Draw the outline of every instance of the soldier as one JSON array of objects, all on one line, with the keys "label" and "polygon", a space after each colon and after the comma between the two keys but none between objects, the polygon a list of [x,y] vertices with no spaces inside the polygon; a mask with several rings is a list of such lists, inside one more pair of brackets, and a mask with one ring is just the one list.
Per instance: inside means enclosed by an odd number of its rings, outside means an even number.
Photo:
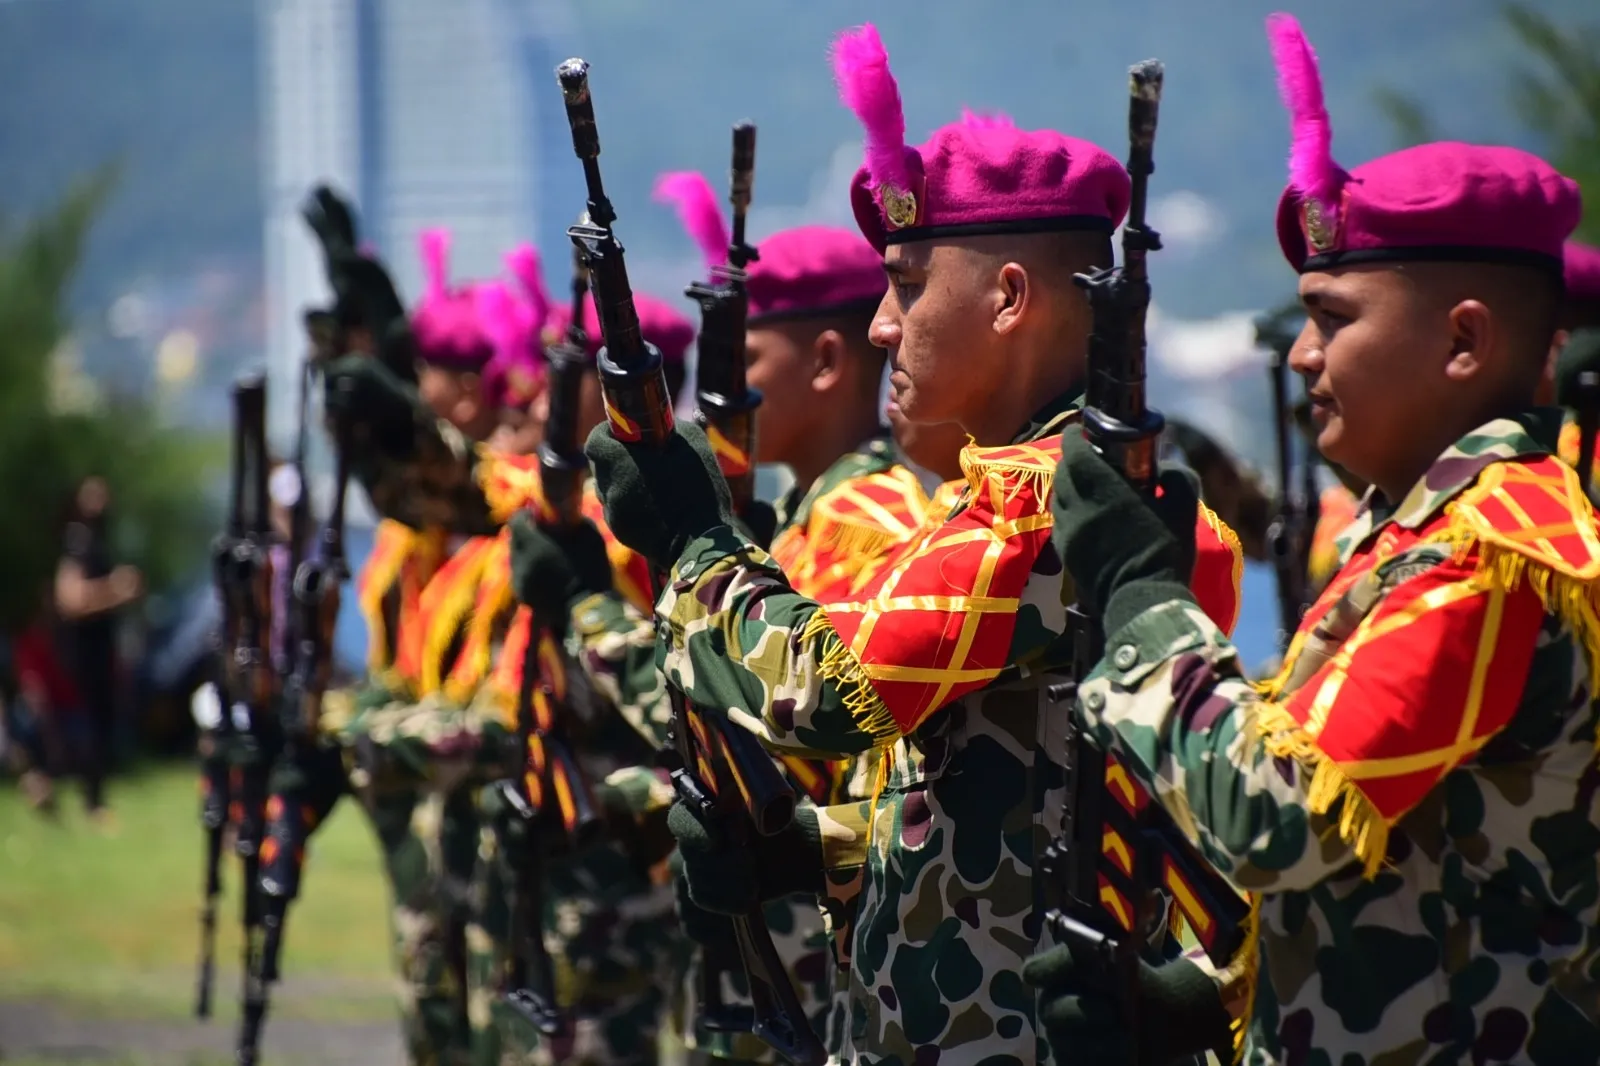
[{"label": "soldier", "polygon": [[[495,349],[479,317],[475,287],[449,284],[447,233],[432,229],[420,238],[427,290],[408,320],[418,379],[414,395],[384,363],[355,355],[338,360],[327,368],[328,407],[355,425],[352,467],[379,513],[397,524],[381,531],[374,557],[364,569],[359,595],[378,657],[393,655],[355,702],[355,715],[332,723],[356,762],[352,782],[377,831],[394,897],[392,915],[402,984],[402,1015],[409,1052],[416,1063],[466,1063],[468,1051],[464,928],[477,836],[471,796],[460,787],[470,769],[470,757],[446,750],[440,739],[458,733],[461,715],[421,698],[434,686],[424,667],[438,662],[439,649],[428,646],[437,616],[488,553],[492,528],[476,487],[456,473],[472,442],[492,431],[497,408],[481,386]],[[397,463],[409,472],[394,478]]]},{"label": "soldier", "polygon": [[[548,656],[544,669],[561,674],[575,718],[573,742],[606,821],[608,839],[579,853],[556,855],[542,862],[546,912],[542,939],[555,965],[557,999],[575,1023],[571,1035],[547,1040],[502,1004],[509,958],[510,913],[496,858],[507,846],[543,847],[538,840],[507,841],[496,831],[499,797],[486,792],[474,923],[469,929],[475,1062],[625,1064],[654,1062],[670,976],[682,951],[661,864],[673,845],[663,823],[671,792],[653,771],[654,751],[662,745],[667,715],[653,679],[638,688],[657,694],[619,706],[614,670],[626,678],[652,671],[647,631],[643,658],[628,651],[649,580],[642,560],[608,536],[592,491],[585,499],[586,522],[576,531],[545,531],[527,519],[539,490],[537,460],[487,452],[477,474],[497,518],[511,519],[505,531],[509,555],[485,578],[450,685],[472,681],[472,713],[487,736],[513,731],[525,649],[535,617],[552,620],[574,654]],[[674,388],[683,381],[682,365],[694,332],[691,322],[664,302],[636,293],[642,331],[674,368]],[[585,378],[577,422],[583,434],[604,418],[596,373]],[[592,300],[584,304],[588,358],[595,359],[601,343]],[[570,310],[556,306],[543,332],[546,342],[556,343],[570,321]],[[549,419],[549,394],[540,392],[529,421],[540,428]]]},{"label": "soldier", "polygon": [[[1061,429],[1071,420],[1085,365],[1090,315],[1072,275],[1110,261],[1110,236],[1128,205],[1129,177],[1112,157],[1083,140],[968,116],[914,150],[906,146],[898,92],[875,28],[842,36],[834,53],[843,95],[867,126],[867,161],[851,186],[857,224],[883,258],[891,282],[869,334],[890,356],[892,397],[913,422],[957,422],[974,440],[961,459],[969,489],[952,519],[909,544],[856,597],[824,607],[793,592],[774,561],[730,526],[725,490],[703,434],[684,424],[666,449],[627,446],[598,429],[587,445],[609,521],[617,537],[671,572],[658,609],[666,677],[707,713],[732,707],[774,747],[836,758],[882,748],[874,801],[799,815],[788,832],[733,852],[681,805],[670,813],[696,904],[734,914],[758,899],[823,888],[823,866],[866,861],[850,977],[843,1060],[1032,1063],[1041,1055],[1032,999],[1016,974],[1040,934],[1033,879],[1036,854],[1060,801],[1059,714],[1047,714],[1043,672],[1070,662],[1058,563],[1049,545],[1047,495]],[[1237,552],[1203,522],[1198,578],[1231,622]],[[670,512],[654,506],[649,486],[672,486]]]},{"label": "soldier", "polygon": [[[1186,961],[1141,974],[1141,992],[1184,1000],[1141,1045],[1139,1062],[1195,1048],[1216,1032],[1223,999],[1249,1020],[1243,1054],[1248,1063],[1520,1062],[1537,1066],[1600,1061],[1595,947],[1595,685],[1600,637],[1596,517],[1570,470],[1552,457],[1559,415],[1533,406],[1560,301],[1562,243],[1580,217],[1579,189],[1542,160],[1516,149],[1427,143],[1345,171],[1334,162],[1315,58],[1292,18],[1274,15],[1268,26],[1294,128],[1290,183],[1278,206],[1278,235],[1310,317],[1290,357],[1307,382],[1322,452],[1372,485],[1342,543],[1345,564],[1306,616],[1277,679],[1257,690],[1242,679],[1235,649],[1197,609],[1172,569],[1188,529],[1161,523],[1082,439],[1067,441],[1055,481],[1056,537],[1069,574],[1096,589],[1110,653],[1080,690],[1080,715],[1221,871],[1256,900],[1259,950],[1215,986]],[[1105,1025],[1117,1012],[1063,948],[1029,964],[1046,1030],[1058,1050],[1098,1063],[1130,1051]]]}]

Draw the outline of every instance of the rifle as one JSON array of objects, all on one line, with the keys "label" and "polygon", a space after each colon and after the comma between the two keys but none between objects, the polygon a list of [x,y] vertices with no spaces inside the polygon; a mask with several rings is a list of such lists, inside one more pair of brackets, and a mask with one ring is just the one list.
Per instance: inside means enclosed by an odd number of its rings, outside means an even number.
[{"label": "rifle", "polygon": [[[642,337],[621,247],[612,227],[617,215],[606,195],[597,159],[600,152],[586,61],[570,58],[556,69],[576,154],[583,166],[587,192],[586,219],[568,230],[590,272],[605,343],[597,358],[610,433],[620,441],[667,447],[675,431],[671,402],[657,349]],[[776,834],[793,820],[795,793],[753,735],[718,716],[702,714],[688,704],[682,692],[669,687],[675,750],[667,761],[676,793],[703,817],[720,825],[735,847],[747,845],[752,833]],[[759,903],[732,920],[754,1007],[753,1032],[786,1057],[803,1066],[820,1066],[827,1054],[809,1024],[775,950]]]},{"label": "rifle", "polygon": [[[592,843],[604,827],[590,787],[563,729],[562,695],[543,672],[539,654],[546,640],[564,629],[565,620],[531,619],[517,699],[516,776],[494,783],[508,810],[520,819],[524,832],[510,870],[513,887],[511,987],[506,996],[507,1005],[548,1038],[569,1034],[571,1019],[558,1003],[552,962],[543,939],[543,873],[538,860],[548,835],[550,812],[556,812],[563,837],[574,852]],[[575,249],[572,312],[565,338],[548,351],[549,416],[539,454],[543,504],[535,519],[546,528],[569,528],[582,520],[582,487],[588,468],[579,437],[578,413],[582,384],[587,373],[586,336],[580,321],[587,289],[587,273]]]},{"label": "rifle", "polygon": [[1600,373],[1593,371],[1583,371],[1577,378],[1576,414],[1580,437],[1578,459],[1575,467],[1584,493],[1593,499],[1593,494],[1590,487],[1596,448],[1596,436],[1600,431]]},{"label": "rifle", "polygon": [[746,215],[751,198],[756,132],[754,124],[742,123],[733,127],[731,178],[732,229],[726,265],[713,268],[711,283],[697,282],[689,286],[685,293],[699,305],[703,319],[697,342],[697,418],[706,429],[730,490],[736,513],[745,514],[754,496],[756,431],[756,411],[763,399],[759,391],[749,388],[746,379],[746,324],[748,308],[745,267],[760,256],[745,240]]},{"label": "rifle", "polygon": [[[1051,934],[1096,971],[1095,983],[1113,990],[1123,1014],[1135,1064],[1139,1061],[1138,976],[1143,952],[1161,930],[1167,908],[1160,887],[1167,890],[1213,959],[1230,960],[1241,936],[1244,901],[1195,853],[1158,805],[1135,789],[1132,781],[1069,713],[1065,756],[1066,789],[1060,838],[1047,848],[1042,861],[1051,905],[1045,919]],[[1146,254],[1161,247],[1159,235],[1145,223],[1149,176],[1153,171],[1153,145],[1164,72],[1159,61],[1149,60],[1130,68],[1129,162],[1133,191],[1123,233],[1123,267],[1108,267],[1073,279],[1087,294],[1093,314],[1083,420],[1086,438],[1140,492],[1153,497],[1157,481],[1156,446],[1165,420],[1145,403],[1145,319],[1150,297]],[[1050,699],[1075,700],[1077,681],[1087,676],[1104,652],[1104,634],[1079,593],[1079,602],[1067,610],[1074,641],[1073,680],[1047,688]]]},{"label": "rifle", "polygon": [[234,734],[232,711],[235,676],[231,656],[239,636],[241,596],[235,585],[234,558],[246,540],[245,500],[248,445],[245,408],[252,402],[240,385],[233,392],[233,435],[228,517],[223,530],[213,541],[211,551],[212,576],[221,607],[221,627],[214,641],[215,683],[220,712],[218,722],[212,733],[210,749],[202,758],[201,773],[202,798],[201,821],[206,834],[201,921],[201,943],[198,970],[195,1015],[202,1020],[210,1016],[215,967],[216,904],[222,890],[221,857],[231,809],[231,770],[229,761]]},{"label": "rifle", "polygon": [[[349,431],[344,420],[337,421],[335,495],[330,511],[318,535],[315,553],[294,565],[288,637],[291,647],[280,707],[286,744],[283,755],[289,773],[267,802],[268,833],[261,849],[262,937],[257,969],[247,987],[236,1058],[239,1066],[255,1064],[271,986],[280,979],[279,964],[287,910],[297,896],[304,868],[306,844],[318,817],[312,794],[314,781],[329,772],[325,760],[319,760],[318,738],[322,699],[331,680],[333,644],[343,585],[349,574],[344,545],[346,500],[350,452]],[[306,387],[303,380],[301,418],[303,453]],[[302,481],[301,500],[309,499],[308,486]],[[292,558],[300,553],[291,547]]]},{"label": "rifle", "polygon": [[232,694],[243,703],[248,717],[248,728],[237,736],[235,851],[243,863],[242,896],[244,999],[251,1000],[262,936],[262,902],[258,883],[268,784],[276,737],[269,712],[275,689],[272,665],[266,648],[272,605],[271,538],[265,422],[265,381],[258,373],[238,386],[244,442],[254,461],[249,474],[247,493],[253,510],[243,538],[233,555],[235,589],[239,590],[239,623],[231,660],[236,678]]},{"label": "rifle", "polygon": [[1288,356],[1296,336],[1285,325],[1299,312],[1294,308],[1287,308],[1256,322],[1257,343],[1271,351],[1269,370],[1274,408],[1276,457],[1279,492],[1277,514],[1268,529],[1267,540],[1276,573],[1280,614],[1279,647],[1285,651],[1314,595],[1309,573],[1310,554],[1319,501],[1315,481],[1315,451],[1308,442],[1302,441],[1299,460],[1300,485],[1295,485],[1295,451],[1293,439],[1296,435],[1288,392]]}]

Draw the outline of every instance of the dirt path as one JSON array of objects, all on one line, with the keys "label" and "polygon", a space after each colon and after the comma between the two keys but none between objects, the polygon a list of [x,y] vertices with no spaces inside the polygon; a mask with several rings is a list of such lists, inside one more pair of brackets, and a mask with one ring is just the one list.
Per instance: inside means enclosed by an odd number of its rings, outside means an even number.
[{"label": "dirt path", "polygon": [[[238,1025],[228,1018],[209,1021],[147,1020],[97,1017],[82,1007],[48,1001],[18,999],[0,1003],[0,1063],[18,1059],[42,1062],[83,1063],[135,1061],[174,1066],[207,1066],[231,1063]],[[262,1043],[267,1066],[396,1066],[404,1060],[397,1021],[315,1021],[292,1017],[269,1018]],[[315,989],[297,988],[294,998],[302,999]]]}]

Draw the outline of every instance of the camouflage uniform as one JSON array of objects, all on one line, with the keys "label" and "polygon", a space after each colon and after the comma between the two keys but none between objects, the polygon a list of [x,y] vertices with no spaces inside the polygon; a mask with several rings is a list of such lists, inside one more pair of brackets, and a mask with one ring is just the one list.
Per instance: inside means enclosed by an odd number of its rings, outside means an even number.
[{"label": "camouflage uniform", "polygon": [[351,765],[351,784],[377,834],[392,895],[391,923],[399,972],[402,1024],[411,1063],[465,1063],[468,1040],[465,1009],[463,928],[476,844],[470,798],[455,785],[472,773],[478,733],[469,717],[428,700],[418,705],[386,689],[374,686],[359,694],[352,717],[330,724]]},{"label": "camouflage uniform", "polygon": [[[578,1062],[606,1066],[654,1062],[658,1053],[659,1022],[685,946],[673,915],[672,890],[654,852],[664,856],[671,842],[663,826],[672,791],[650,765],[667,727],[665,691],[655,670],[653,629],[628,598],[616,591],[589,596],[574,607],[564,660],[570,739],[589,780],[618,791],[639,836],[609,839],[576,855],[559,853],[543,862],[543,942],[556,967],[558,1001],[574,1020],[573,1035],[560,1041],[547,1041],[504,1004],[510,955],[510,899],[498,855],[509,843],[501,837],[497,793],[484,792],[473,922],[468,929],[471,978],[470,1007],[476,1066]],[[495,671],[474,696],[472,714],[485,732],[485,744],[504,752],[513,733],[520,665],[503,659],[508,641],[497,641]],[[611,552],[620,588],[631,588],[634,579],[622,550]],[[523,610],[510,626],[528,624]]]},{"label": "camouflage uniform", "polygon": [[[1107,639],[1109,654],[1080,692],[1086,718],[1219,870],[1259,898],[1259,975],[1244,1060],[1331,1066],[1456,1062],[1593,1063],[1600,1057],[1600,881],[1596,875],[1595,689],[1597,618],[1595,518],[1570,471],[1551,460],[1560,416],[1546,411],[1487,423],[1449,448],[1396,506],[1371,492],[1340,546],[1345,565],[1307,615],[1278,680],[1257,690],[1242,678],[1235,649],[1203,615],[1181,599],[1149,609]],[[1383,723],[1359,750],[1354,736],[1375,720]],[[1246,983],[1232,998],[1249,1007]]]},{"label": "camouflage uniform", "polygon": [[[1061,770],[1049,754],[1062,751],[1060,715],[1046,714],[1044,670],[1070,664],[1059,562],[1049,544],[1040,493],[1053,473],[1032,468],[1072,412],[1065,398],[1042,410],[1009,448],[968,448],[962,462],[975,486],[960,511],[975,523],[987,521],[976,505],[1001,500],[1024,515],[994,525],[990,543],[1008,543],[1011,530],[1026,534],[1007,577],[1019,587],[995,593],[1011,604],[1012,636],[1007,649],[939,671],[959,679],[948,688],[921,686],[922,713],[908,726],[886,706],[861,662],[832,627],[836,614],[791,592],[771,559],[724,527],[690,542],[657,609],[665,635],[663,668],[699,707],[724,708],[778,749],[837,757],[888,747],[876,802],[830,807],[825,857],[831,867],[859,861],[872,819],[851,961],[848,1025],[841,1056],[907,1066],[937,1054],[939,1061],[1031,1063],[1045,1053],[1033,1030],[1034,999],[1017,974],[1040,932],[1031,873],[1061,799]],[[907,547],[886,574],[914,555],[940,561],[936,530]],[[1001,669],[1021,662],[1028,671]]]},{"label": "camouflage uniform", "polygon": [[[376,588],[362,597],[373,633],[372,684],[356,697],[356,712],[335,732],[351,767],[351,783],[378,836],[392,893],[392,925],[399,971],[402,1023],[410,1060],[419,1066],[468,1062],[465,929],[478,841],[475,809],[465,784],[482,772],[481,726],[464,710],[435,695],[416,700],[417,662],[402,652],[412,641],[420,648],[415,613],[383,604],[387,589]],[[478,534],[492,532],[488,509],[475,478],[474,450],[457,429],[418,406],[404,459],[370,448],[358,448],[352,458],[354,471],[379,514],[410,529],[435,531],[413,536],[418,545],[442,540],[443,531]],[[427,581],[435,574],[432,558],[424,573]]]}]

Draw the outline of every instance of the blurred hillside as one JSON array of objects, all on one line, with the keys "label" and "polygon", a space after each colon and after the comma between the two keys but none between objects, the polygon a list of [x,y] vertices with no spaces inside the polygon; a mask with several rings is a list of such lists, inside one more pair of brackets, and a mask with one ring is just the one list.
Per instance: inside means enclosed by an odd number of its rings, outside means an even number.
[{"label": "blurred hillside", "polygon": [[[1273,2],[1246,0],[1202,5],[1173,0],[1128,5],[1015,0],[1002,8],[949,0],[873,12],[843,0],[796,4],[775,0],[584,0],[536,0],[558,41],[592,61],[607,175],[633,261],[646,287],[677,287],[694,258],[671,213],[648,203],[649,184],[660,169],[724,166],[728,122],[750,116],[762,125],[757,196],[768,228],[808,218],[849,219],[838,193],[856,157],[854,121],[836,100],[824,57],[831,34],[869,14],[878,19],[902,85],[913,140],[967,106],[1010,113],[1020,124],[1068,129],[1121,152],[1124,142],[1124,70],[1130,62],[1156,54],[1169,70],[1157,156],[1155,215],[1170,245],[1152,264],[1166,339],[1156,330],[1157,401],[1183,393],[1210,428],[1231,431],[1264,394],[1252,365],[1238,381],[1209,367],[1210,354],[1249,336],[1243,316],[1206,323],[1198,335],[1186,323],[1278,304],[1292,283],[1277,254],[1270,224],[1288,140],[1261,25]],[[115,156],[124,159],[124,179],[93,239],[74,299],[86,316],[91,367],[117,370],[131,326],[108,323],[104,312],[120,295],[141,294],[123,316],[159,339],[164,306],[209,298],[228,311],[197,327],[204,351],[230,363],[259,356],[260,216],[256,9],[249,0],[9,0],[0,14],[0,211],[25,212],[49,202],[69,179]],[[1324,62],[1338,158],[1352,164],[1395,145],[1376,90],[1391,87],[1425,108],[1435,128],[1452,136],[1539,146],[1513,115],[1507,82],[1528,59],[1491,0],[1349,0],[1298,11]],[[1540,0],[1528,6],[1566,24],[1595,20],[1592,0]],[[535,237],[552,244],[569,218],[551,217]],[[219,384],[231,369],[207,364],[200,374]],[[577,166],[566,157],[550,163],[569,170],[577,208]],[[1258,455],[1260,441],[1237,440]]]}]

